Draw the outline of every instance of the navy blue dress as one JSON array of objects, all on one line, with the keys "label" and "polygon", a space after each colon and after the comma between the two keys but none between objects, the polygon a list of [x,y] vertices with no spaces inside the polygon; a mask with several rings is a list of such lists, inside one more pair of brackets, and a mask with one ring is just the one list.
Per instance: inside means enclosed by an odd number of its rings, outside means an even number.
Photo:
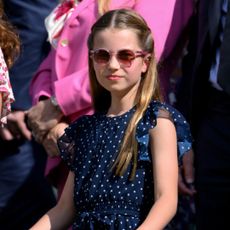
[{"label": "navy blue dress", "polygon": [[113,117],[107,117],[106,114],[96,113],[91,116],[87,115],[80,118],[66,129],[65,134],[59,139],[59,147],[61,152],[61,156],[66,162],[75,175],[74,196],[74,201],[76,209],[76,217],[73,225],[73,229],[110,229],[108,230],[118,229],[122,230],[135,229],[143,222],[154,202],[154,190],[151,154],[149,150],[149,129],[156,127],[156,117],[164,117],[173,121],[175,125],[177,133],[179,156],[191,148],[191,137],[188,125],[182,116],[174,108],[156,101],[152,101],[137,127],[136,138],[138,142],[138,167],[136,173],[135,179],[131,181],[129,176],[131,169],[131,165],[123,176],[119,177],[114,175],[111,167],[118,153],[121,142],[128,123],[135,110],[135,107],[122,115]]}]

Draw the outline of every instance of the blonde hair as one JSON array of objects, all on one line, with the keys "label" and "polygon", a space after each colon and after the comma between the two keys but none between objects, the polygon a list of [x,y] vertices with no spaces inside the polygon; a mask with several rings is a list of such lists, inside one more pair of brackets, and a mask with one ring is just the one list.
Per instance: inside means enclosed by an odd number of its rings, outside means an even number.
[{"label": "blonde hair", "polygon": [[[143,18],[132,10],[121,9],[119,10],[110,11],[105,14],[93,25],[88,41],[88,45],[89,51],[93,49],[94,39],[97,33],[109,28],[124,29],[131,29],[136,33],[139,41],[139,44],[142,49],[150,54],[148,61],[148,68],[146,72],[142,74],[142,79],[139,88],[136,100],[136,109],[129,123],[124,136],[119,153],[112,168],[115,169],[115,174],[119,176],[123,175],[132,160],[132,169],[130,177],[133,179],[135,175],[137,164],[138,144],[135,137],[137,125],[141,119],[149,104],[152,99],[161,100],[159,85],[157,76],[156,61],[154,54],[154,43],[151,32]],[[91,91],[94,108],[96,112],[104,112],[109,109],[111,102],[111,96],[109,92],[98,83],[90,56],[89,57],[89,68]],[[101,103],[102,101],[106,103]]]}]

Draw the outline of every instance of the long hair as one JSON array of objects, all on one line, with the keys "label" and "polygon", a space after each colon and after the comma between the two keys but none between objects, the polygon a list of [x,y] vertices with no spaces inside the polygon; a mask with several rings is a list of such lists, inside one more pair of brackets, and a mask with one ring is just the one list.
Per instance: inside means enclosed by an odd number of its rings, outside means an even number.
[{"label": "long hair", "polygon": [[[115,174],[119,176],[123,175],[132,160],[131,180],[134,178],[137,166],[138,145],[135,137],[137,125],[141,119],[149,104],[152,99],[162,100],[160,93],[156,67],[156,61],[154,53],[154,43],[151,31],[143,18],[132,10],[121,9],[110,11],[103,15],[92,27],[88,40],[88,47],[89,51],[93,49],[95,36],[99,32],[109,28],[124,29],[132,29],[137,35],[140,47],[145,51],[150,54],[148,61],[148,68],[146,72],[142,74],[142,79],[138,91],[136,101],[136,109],[128,125],[117,157],[112,168],[115,169]],[[92,61],[89,53],[89,70],[91,90],[93,105],[96,112],[103,112],[109,109],[111,102],[111,93],[101,86],[97,81]]]},{"label": "long hair", "polygon": [[7,66],[9,69],[12,65],[17,56],[18,56],[20,48],[19,38],[15,31],[15,30],[11,24],[9,22],[6,17],[4,13],[4,8],[2,0],[0,0],[0,46],[3,52],[5,61],[7,65]]}]

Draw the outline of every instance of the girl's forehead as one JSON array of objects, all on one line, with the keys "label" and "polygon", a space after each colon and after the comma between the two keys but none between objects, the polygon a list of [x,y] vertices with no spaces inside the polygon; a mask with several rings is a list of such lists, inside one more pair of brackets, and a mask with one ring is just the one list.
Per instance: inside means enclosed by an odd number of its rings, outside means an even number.
[{"label": "girl's forehead", "polygon": [[107,34],[111,34],[116,35],[114,34],[122,36],[126,35],[127,36],[131,35],[132,36],[136,35],[136,33],[134,29],[130,28],[117,28],[109,27],[111,28],[106,28],[97,32],[96,32],[95,36],[103,36]]},{"label": "girl's forehead", "polygon": [[115,46],[113,47],[122,46],[140,46],[138,45],[139,43],[138,37],[137,35],[133,29],[124,29],[112,28],[108,28],[104,30],[102,30],[100,31],[95,34],[94,41],[94,47],[97,46],[103,45],[107,46]]}]

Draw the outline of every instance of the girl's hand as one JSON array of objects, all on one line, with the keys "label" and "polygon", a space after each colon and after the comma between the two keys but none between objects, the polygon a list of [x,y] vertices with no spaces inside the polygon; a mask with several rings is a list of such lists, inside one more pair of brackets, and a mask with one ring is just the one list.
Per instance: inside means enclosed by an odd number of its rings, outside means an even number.
[{"label": "girl's hand", "polygon": [[57,139],[64,134],[64,131],[68,124],[64,122],[59,122],[55,127],[51,129],[44,139],[42,143],[42,144],[45,149],[47,153],[50,157],[54,157],[59,156],[59,152],[57,144]]}]

